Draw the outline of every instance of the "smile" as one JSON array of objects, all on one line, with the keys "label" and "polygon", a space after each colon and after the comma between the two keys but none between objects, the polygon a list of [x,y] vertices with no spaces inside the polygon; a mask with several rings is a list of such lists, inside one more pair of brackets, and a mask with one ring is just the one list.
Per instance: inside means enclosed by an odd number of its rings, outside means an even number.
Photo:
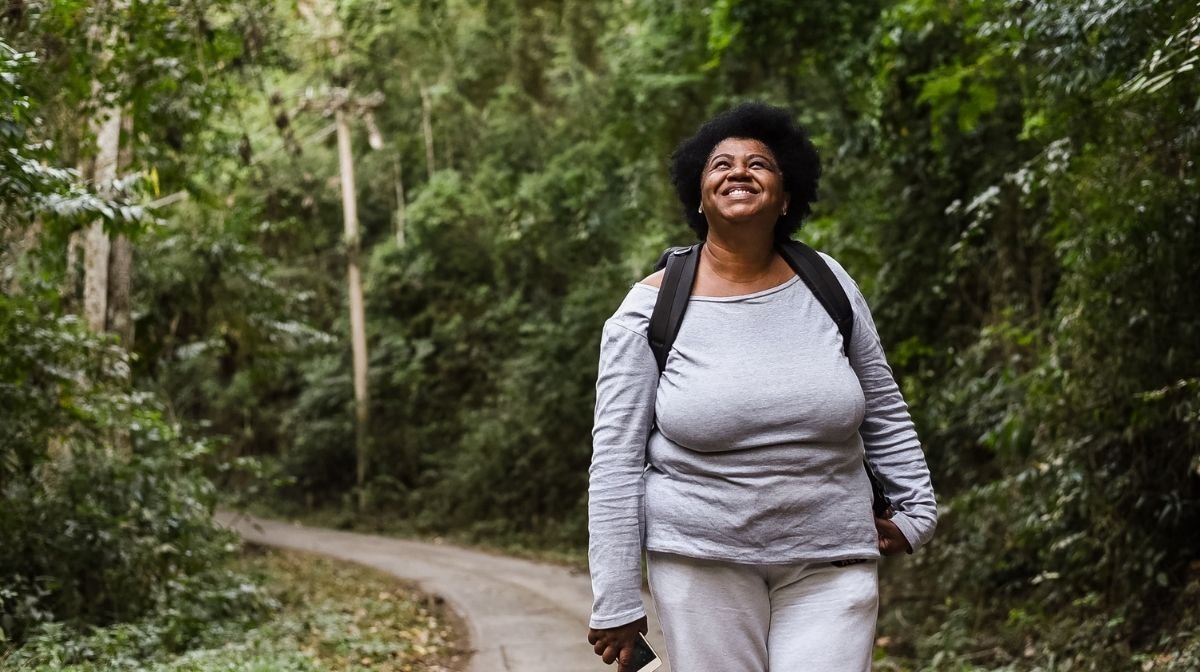
[{"label": "smile", "polygon": [[725,192],[725,195],[752,195],[757,192],[745,187],[735,187]]}]

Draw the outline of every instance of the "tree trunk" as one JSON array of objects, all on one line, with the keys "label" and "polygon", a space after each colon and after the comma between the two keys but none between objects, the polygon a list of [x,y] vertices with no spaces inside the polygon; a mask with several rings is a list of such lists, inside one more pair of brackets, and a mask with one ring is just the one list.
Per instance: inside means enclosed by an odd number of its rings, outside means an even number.
[{"label": "tree trunk", "polygon": [[[109,266],[109,286],[107,320],[107,329],[117,335],[122,346],[128,351],[133,348],[134,326],[132,322],[132,276],[133,246],[127,235],[119,235],[112,243],[110,251]],[[118,169],[125,169],[132,165],[133,161],[132,153],[133,119],[131,115],[125,115],[123,126],[124,135],[128,140],[124,148],[118,152]]]},{"label": "tree trunk", "polygon": [[[84,241],[84,268],[83,313],[85,322],[94,332],[103,332],[107,326],[107,309],[109,270],[110,241],[101,221],[96,221],[89,226]],[[95,122],[97,145],[97,154],[92,172],[92,181],[102,195],[112,194],[112,183],[116,176],[121,123],[121,113],[117,107],[108,107],[101,110]]]},{"label": "tree trunk", "polygon": [[[103,332],[107,327],[110,241],[101,221],[95,221],[82,233],[83,269],[82,311],[85,324],[95,332]],[[103,104],[104,91],[99,79],[92,82],[92,94],[99,104],[98,114],[88,122],[96,140],[96,155],[88,170],[81,171],[90,179],[98,193],[106,196],[112,194],[112,184],[116,177],[122,120],[120,107]],[[107,34],[102,35],[103,23],[98,21],[90,25],[89,38],[100,45],[96,60],[102,65],[112,60],[113,50],[119,38],[116,21],[109,25]],[[98,17],[108,14],[115,15],[123,10],[124,1],[98,2],[95,8]]]},{"label": "tree trunk", "polygon": [[359,491],[359,508],[364,511],[368,504],[365,487],[370,454],[368,429],[369,417],[369,394],[367,376],[368,357],[365,329],[365,316],[361,276],[359,264],[360,246],[358,231],[355,182],[352,159],[349,129],[343,109],[339,106],[335,112],[343,204],[345,247],[347,256],[347,269],[353,363],[353,379],[355,398],[356,434],[356,481]]},{"label": "tree trunk", "polygon": [[121,235],[111,242],[109,262],[109,294],[107,322],[107,329],[117,335],[120,343],[127,351],[133,349],[134,327],[131,319],[132,305],[132,271],[133,245],[127,236]]},{"label": "tree trunk", "polygon": [[28,260],[28,254],[36,248],[43,226],[40,216],[35,215],[31,224],[22,230],[6,230],[0,227],[0,291],[8,295],[18,295],[21,291],[21,270],[26,264],[33,265]]},{"label": "tree trunk", "polygon": [[429,178],[431,181],[435,170],[434,142],[431,115],[432,115],[431,102],[427,87],[421,82],[419,85],[421,100],[422,112],[422,128],[424,139],[426,156],[427,172]]},{"label": "tree trunk", "polygon": [[395,184],[396,211],[395,216],[395,233],[397,246],[402,249],[406,243],[406,206],[400,154],[397,151],[394,167],[395,176],[394,180]]},{"label": "tree trunk", "polygon": [[[98,334],[106,330],[108,319],[108,300],[111,244],[102,221],[94,221],[86,229],[72,233],[68,243],[67,288],[68,304],[74,304],[76,297],[82,296],[81,310],[85,325]],[[81,166],[80,172],[91,181],[94,189],[102,196],[111,196],[117,174],[122,123],[122,111],[118,106],[105,104],[103,87],[98,79],[92,82],[92,94],[99,107],[97,114],[88,123],[96,142],[96,154],[90,162]],[[97,59],[103,65],[112,60],[113,49],[119,38],[115,21],[106,36],[100,36],[101,22],[92,24],[89,34],[92,41],[101,44]],[[63,436],[56,435],[49,438],[47,450],[53,460],[69,453]],[[129,453],[129,441],[127,432],[118,432],[113,438],[115,451]],[[124,2],[97,3],[96,12],[117,14],[123,10]],[[80,257],[82,257],[82,288],[77,287],[80,282]]]}]

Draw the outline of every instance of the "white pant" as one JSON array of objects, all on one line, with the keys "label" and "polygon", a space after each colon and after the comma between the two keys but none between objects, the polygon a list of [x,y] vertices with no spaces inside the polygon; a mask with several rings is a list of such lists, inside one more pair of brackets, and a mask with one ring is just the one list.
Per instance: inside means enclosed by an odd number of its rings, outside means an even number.
[{"label": "white pant", "polygon": [[784,566],[750,565],[690,558],[666,553],[650,552],[648,565],[651,592],[666,639],[667,653],[673,672],[868,672],[871,666],[878,605],[877,563],[873,560],[838,568],[827,562]]}]

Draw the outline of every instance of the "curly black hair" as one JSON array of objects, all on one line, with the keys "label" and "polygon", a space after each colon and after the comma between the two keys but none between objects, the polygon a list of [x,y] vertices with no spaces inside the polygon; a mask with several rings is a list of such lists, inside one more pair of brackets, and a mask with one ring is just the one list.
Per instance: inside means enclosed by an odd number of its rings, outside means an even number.
[{"label": "curly black hair", "polygon": [[689,224],[701,240],[707,238],[708,226],[705,216],[697,211],[701,201],[700,187],[703,169],[715,146],[727,138],[753,139],[764,143],[773,153],[781,171],[784,189],[790,196],[787,213],[779,218],[775,228],[776,240],[787,240],[800,227],[802,222],[811,212],[811,204],[817,199],[817,190],[821,169],[819,156],[805,129],[794,121],[790,113],[783,109],[760,103],[744,103],[720,113],[702,125],[695,134],[681,142],[671,157],[671,179]]}]

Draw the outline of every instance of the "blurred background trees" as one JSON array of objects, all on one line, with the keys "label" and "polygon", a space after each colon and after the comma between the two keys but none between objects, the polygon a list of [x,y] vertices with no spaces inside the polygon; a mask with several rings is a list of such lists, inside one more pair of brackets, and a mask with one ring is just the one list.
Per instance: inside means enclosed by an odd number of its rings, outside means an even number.
[{"label": "blurred background trees", "polygon": [[[141,2],[10,2],[3,19],[2,203],[4,484],[6,524],[26,529],[31,486],[64,498],[53,448],[90,426],[86,455],[129,441],[134,471],[145,454],[205,465],[227,490],[283,513],[338,511],[347,524],[386,521],[413,531],[568,548],[580,545],[599,326],[666,245],[690,241],[665,175],[675,143],[712,113],[742,99],[788,106],[813,131],[827,169],[816,216],[799,236],[838,257],[865,288],[924,441],[945,515],[935,544],[892,569],[882,628],[891,654],[928,669],[1187,669],[1200,663],[1196,611],[1200,589],[1200,304],[1197,298],[1200,15],[1191,2],[853,1],[715,0],[707,2],[540,0],[296,3],[219,0]],[[358,483],[340,186],[332,120],[307,102],[340,87],[382,99],[373,114],[382,148],[370,152],[368,128],[356,124],[353,139],[365,290],[370,400],[367,479]],[[132,342],[87,335],[79,325],[81,277],[67,260],[71,236],[96,220],[132,242]],[[89,182],[96,116],[107,106],[123,114],[116,184]],[[13,608],[33,587],[0,595],[9,640],[38,620]],[[340,24],[336,44],[311,22],[321,6]],[[75,612],[46,606],[42,620],[69,619]],[[0,571],[34,577],[32,566],[14,561]],[[150,426],[161,453],[140,439]]]}]

